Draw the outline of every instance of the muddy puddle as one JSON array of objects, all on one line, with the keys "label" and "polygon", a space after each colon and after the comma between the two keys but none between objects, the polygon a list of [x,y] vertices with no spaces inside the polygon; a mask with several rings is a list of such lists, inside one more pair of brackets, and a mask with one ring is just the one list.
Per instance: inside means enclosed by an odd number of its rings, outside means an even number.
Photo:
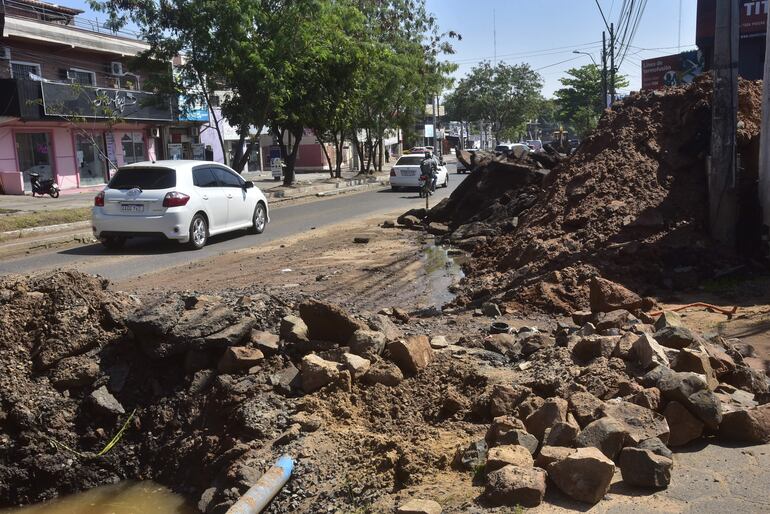
[{"label": "muddy puddle", "polygon": [[150,481],[135,482],[127,481],[116,484],[100,487],[41,504],[18,508],[6,509],[0,509],[0,514],[193,514],[199,511],[185,501],[181,496],[160,485]]},{"label": "muddy puddle", "polygon": [[450,288],[465,276],[461,266],[464,255],[452,255],[452,248],[431,244],[425,248],[422,259],[427,281],[426,293],[429,304],[439,308],[455,299],[455,295]]}]

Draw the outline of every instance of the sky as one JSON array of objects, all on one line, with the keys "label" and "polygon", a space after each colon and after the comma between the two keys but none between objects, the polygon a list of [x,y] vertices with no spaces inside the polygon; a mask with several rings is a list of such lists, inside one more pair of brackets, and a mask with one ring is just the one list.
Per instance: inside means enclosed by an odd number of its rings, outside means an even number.
[{"label": "sky", "polygon": [[[528,63],[541,74],[544,82],[543,95],[549,97],[562,86],[559,81],[569,68],[590,64],[590,56],[573,54],[574,50],[590,52],[598,64],[601,54],[601,40],[604,23],[595,0],[446,0],[426,0],[429,11],[435,14],[441,31],[455,30],[462,35],[462,40],[454,44],[456,53],[446,59],[458,63],[457,79],[463,77],[479,62],[485,60],[493,61],[495,53],[495,30],[497,60],[512,64]],[[639,28],[620,73],[628,77],[630,84],[628,90],[639,90],[641,85],[640,60],[678,53],[680,45],[682,51],[695,48],[696,0],[681,0],[681,37],[680,32],[680,0],[648,0]],[[599,0],[609,22],[617,22],[622,0]]]},{"label": "sky", "polygon": [[[497,60],[512,64],[528,63],[541,74],[544,83],[543,95],[549,97],[562,86],[559,81],[568,69],[592,63],[590,56],[574,54],[574,49],[591,53],[596,61],[600,61],[601,35],[604,23],[594,0],[426,0],[428,10],[435,15],[441,31],[454,30],[462,35],[462,41],[453,41],[456,53],[445,58],[460,65],[454,76],[458,79],[469,73],[473,66],[484,60],[493,61],[496,53]],[[628,91],[639,89],[641,84],[641,60],[676,53],[694,48],[697,0],[647,0],[646,7],[637,33],[627,57],[620,67],[620,73],[628,77],[630,84]],[[598,0],[609,22],[618,20],[622,0]],[[91,13],[85,0],[58,0],[59,4],[85,10],[88,17],[100,17],[98,13]]]}]

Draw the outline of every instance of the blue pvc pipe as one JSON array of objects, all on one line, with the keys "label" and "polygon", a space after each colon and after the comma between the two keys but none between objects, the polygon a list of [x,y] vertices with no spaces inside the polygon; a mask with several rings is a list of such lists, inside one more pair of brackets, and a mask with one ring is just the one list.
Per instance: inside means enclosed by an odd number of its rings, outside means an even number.
[{"label": "blue pvc pipe", "polygon": [[290,478],[294,465],[293,459],[287,455],[283,455],[276,462],[227,512],[227,514],[258,514],[265,508]]}]

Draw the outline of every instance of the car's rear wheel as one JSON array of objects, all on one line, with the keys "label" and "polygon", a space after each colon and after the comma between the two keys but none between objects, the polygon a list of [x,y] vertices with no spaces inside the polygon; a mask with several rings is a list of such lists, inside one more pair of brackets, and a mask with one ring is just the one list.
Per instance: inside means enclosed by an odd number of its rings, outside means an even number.
[{"label": "car's rear wheel", "polygon": [[206,245],[208,237],[208,224],[205,218],[202,214],[196,214],[192,219],[189,230],[189,240],[188,244],[191,249],[200,250]]},{"label": "car's rear wheel", "polygon": [[112,250],[116,250],[121,248],[125,245],[126,238],[117,236],[108,236],[100,239],[101,243],[108,249]]},{"label": "car's rear wheel", "polygon": [[398,190],[399,192],[401,188],[398,186],[391,186],[392,191],[397,192]]},{"label": "car's rear wheel", "polygon": [[255,208],[253,217],[252,232],[256,234],[260,234],[263,233],[266,226],[267,220],[267,215],[265,206],[260,201]]}]

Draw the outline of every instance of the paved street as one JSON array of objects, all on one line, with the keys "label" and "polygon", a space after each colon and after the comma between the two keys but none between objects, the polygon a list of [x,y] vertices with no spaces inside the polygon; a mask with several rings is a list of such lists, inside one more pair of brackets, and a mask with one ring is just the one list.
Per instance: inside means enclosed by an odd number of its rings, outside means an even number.
[{"label": "paved street", "polygon": [[[114,280],[125,279],[197,261],[202,259],[303,233],[310,230],[380,213],[399,212],[424,205],[424,199],[420,199],[416,191],[393,192],[388,187],[362,193],[347,194],[291,206],[280,206],[271,210],[271,221],[264,234],[256,235],[239,232],[211,238],[208,246],[199,251],[190,251],[177,243],[154,239],[131,239],[121,251],[109,251],[99,244],[89,244],[63,250],[54,250],[10,260],[0,263],[0,273],[25,273],[55,268],[75,268],[84,272],[98,274]],[[431,199],[432,205],[449,195],[466,175],[456,175],[453,164],[449,164],[450,184],[447,189],[440,189]]]}]

